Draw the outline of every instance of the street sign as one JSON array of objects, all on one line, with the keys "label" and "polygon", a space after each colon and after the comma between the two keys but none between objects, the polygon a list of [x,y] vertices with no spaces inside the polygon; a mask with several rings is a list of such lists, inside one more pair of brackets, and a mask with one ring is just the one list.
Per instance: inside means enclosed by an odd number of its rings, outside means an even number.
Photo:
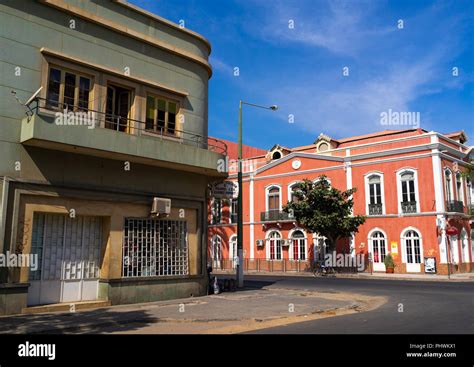
[{"label": "street sign", "polygon": [[211,196],[218,199],[234,199],[238,198],[238,191],[239,193],[238,183],[234,181],[226,181],[217,183],[211,185]]}]

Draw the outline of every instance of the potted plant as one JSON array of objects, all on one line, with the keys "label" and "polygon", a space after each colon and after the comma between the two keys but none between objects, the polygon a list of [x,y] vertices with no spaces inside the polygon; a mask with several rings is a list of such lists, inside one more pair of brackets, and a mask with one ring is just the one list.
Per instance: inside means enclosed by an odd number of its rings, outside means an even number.
[{"label": "potted plant", "polygon": [[392,256],[391,253],[388,253],[385,257],[384,262],[386,270],[386,273],[394,273],[394,270],[395,264]]}]

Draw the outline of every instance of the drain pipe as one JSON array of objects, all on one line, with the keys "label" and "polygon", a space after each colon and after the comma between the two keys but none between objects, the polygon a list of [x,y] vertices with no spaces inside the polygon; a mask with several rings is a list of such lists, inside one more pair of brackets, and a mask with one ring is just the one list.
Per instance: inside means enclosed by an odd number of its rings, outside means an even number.
[{"label": "drain pipe", "polygon": [[1,198],[0,217],[0,254],[5,252],[4,251],[6,224],[7,211],[8,201],[8,197],[9,187],[10,181],[8,177],[4,176],[3,181]]}]

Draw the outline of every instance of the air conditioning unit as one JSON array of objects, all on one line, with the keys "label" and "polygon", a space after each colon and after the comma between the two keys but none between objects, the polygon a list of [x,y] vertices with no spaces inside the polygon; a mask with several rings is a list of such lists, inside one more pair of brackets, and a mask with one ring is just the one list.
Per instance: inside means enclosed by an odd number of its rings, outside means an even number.
[{"label": "air conditioning unit", "polygon": [[151,213],[152,215],[161,216],[159,215],[168,216],[171,212],[171,199],[155,197],[154,199],[153,197],[153,203]]},{"label": "air conditioning unit", "polygon": [[263,240],[259,239],[261,240],[256,240],[256,243],[257,247],[263,247],[264,245],[264,240]]}]

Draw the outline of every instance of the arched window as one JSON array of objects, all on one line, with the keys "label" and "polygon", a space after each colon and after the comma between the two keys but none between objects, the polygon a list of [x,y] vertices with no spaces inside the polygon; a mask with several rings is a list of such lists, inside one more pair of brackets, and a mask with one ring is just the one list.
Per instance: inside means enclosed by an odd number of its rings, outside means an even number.
[{"label": "arched window", "polygon": [[414,213],[418,212],[418,206],[417,199],[418,195],[417,178],[416,171],[411,169],[403,169],[398,175],[398,186],[399,208],[399,212],[405,214],[410,213]]},{"label": "arched window", "polygon": [[469,261],[470,263],[469,256],[469,238],[467,233],[465,229],[463,228],[461,232],[461,250],[462,262],[468,263]]},{"label": "arched window", "polygon": [[[375,268],[375,264],[379,264],[381,267],[383,266],[387,251],[387,245],[385,235],[380,231],[373,231],[369,239],[370,248],[372,255],[374,266]],[[378,270],[377,268],[373,270]]]},{"label": "arched window", "polygon": [[365,176],[366,187],[366,191],[367,215],[382,215],[384,214],[383,177],[382,173],[370,173]]},{"label": "arched window", "polygon": [[236,263],[235,260],[238,255],[237,244],[237,235],[232,235],[229,241],[229,257],[232,263],[234,268],[236,267]]},{"label": "arched window", "polygon": [[276,231],[271,231],[273,232],[270,232],[267,238],[267,242],[269,259],[272,260],[281,260],[282,258],[282,242],[280,233]]},{"label": "arched window", "polygon": [[449,169],[445,169],[444,171],[445,179],[445,184],[446,200],[448,203],[452,201],[453,200],[452,185],[452,175],[450,170]]},{"label": "arched window", "polygon": [[420,266],[422,259],[422,250],[421,237],[418,231],[414,229],[408,229],[402,234],[403,259],[406,264],[406,268],[407,272],[420,272],[421,268]]},{"label": "arched window", "polygon": [[307,254],[306,245],[306,238],[304,233],[300,230],[297,230],[293,232],[291,237],[292,241],[292,256],[293,260],[306,260],[306,252]]},{"label": "arched window", "polygon": [[276,151],[272,153],[272,160],[276,160],[281,158],[282,156],[281,152],[280,151]]},{"label": "arched window", "polygon": [[280,209],[280,188],[275,186],[268,188],[267,198],[268,208],[269,213],[270,212],[279,211]]},{"label": "arched window", "polygon": [[222,240],[220,236],[216,234],[212,237],[211,244],[211,250],[210,248],[212,262],[214,267],[218,268],[220,267],[220,263],[222,259]]},{"label": "arched window", "polygon": [[464,202],[464,197],[463,182],[462,177],[460,172],[457,172],[456,175],[456,184],[457,200],[463,202]]},{"label": "arched window", "polygon": [[324,260],[326,253],[327,244],[326,241],[326,237],[322,236],[318,234],[313,234],[313,242],[314,260],[316,261],[320,261]]},{"label": "arched window", "polygon": [[288,201],[291,202],[298,202],[299,199],[295,196],[295,192],[298,191],[298,186],[299,182],[295,182],[291,184],[290,184],[288,188]]}]

